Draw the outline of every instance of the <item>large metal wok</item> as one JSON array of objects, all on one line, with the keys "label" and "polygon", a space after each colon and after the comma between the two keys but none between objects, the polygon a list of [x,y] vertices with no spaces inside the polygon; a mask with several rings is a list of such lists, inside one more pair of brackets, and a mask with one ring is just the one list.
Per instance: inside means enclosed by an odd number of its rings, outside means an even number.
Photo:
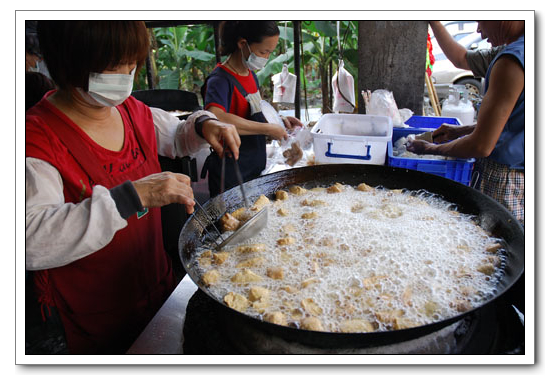
[{"label": "large metal wok", "polygon": [[[459,212],[478,216],[480,226],[494,236],[503,239],[507,257],[505,270],[494,297],[481,306],[451,318],[418,327],[400,330],[365,333],[340,333],[309,331],[268,323],[233,310],[210,295],[202,284],[193,257],[195,249],[207,240],[206,233],[197,221],[207,222],[204,212],[196,212],[196,218],[190,217],[182,229],[179,240],[179,252],[184,267],[191,278],[213,301],[213,306],[218,306],[223,317],[227,317],[233,323],[255,328],[289,341],[317,347],[330,348],[355,348],[384,345],[412,339],[434,332],[480,310],[506,292],[522,275],[524,268],[524,230],[520,223],[499,203],[476,190],[448,179],[425,173],[406,169],[369,165],[345,164],[341,165],[323,165],[291,169],[259,177],[244,184],[251,199],[263,194],[272,199],[275,191],[296,184],[309,188],[319,186],[328,186],[336,182],[355,186],[363,182],[373,186],[383,186],[390,189],[403,188],[410,190],[425,190],[439,195],[444,199],[457,205]],[[238,186],[208,201],[203,207],[211,217],[219,218],[228,210],[233,210],[243,205],[242,199]]]}]

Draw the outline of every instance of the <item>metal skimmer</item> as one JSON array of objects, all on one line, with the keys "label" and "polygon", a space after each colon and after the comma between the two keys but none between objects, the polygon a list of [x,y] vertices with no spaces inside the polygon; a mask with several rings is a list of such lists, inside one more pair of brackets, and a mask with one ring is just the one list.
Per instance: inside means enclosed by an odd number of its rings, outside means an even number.
[{"label": "metal skimmer", "polygon": [[[262,208],[261,210],[250,218],[234,232],[230,236],[225,239],[217,228],[215,222],[216,219],[213,220],[199,203],[199,202],[195,200],[197,207],[203,212],[208,223],[206,226],[195,216],[194,217],[207,235],[214,239],[216,245],[215,249],[219,250],[228,245],[237,244],[242,242],[252,237],[262,230],[267,225],[268,217],[267,207]],[[238,180],[241,193],[247,210],[249,210],[250,206],[243,184],[243,180],[237,161],[233,158],[234,162],[235,172]],[[224,187],[225,161],[225,147],[224,149],[224,156],[222,159],[221,186],[221,190],[220,194],[223,193]],[[212,235],[207,228],[211,225],[217,234],[217,236],[212,237]],[[218,239],[222,239],[222,243],[218,243]]]}]

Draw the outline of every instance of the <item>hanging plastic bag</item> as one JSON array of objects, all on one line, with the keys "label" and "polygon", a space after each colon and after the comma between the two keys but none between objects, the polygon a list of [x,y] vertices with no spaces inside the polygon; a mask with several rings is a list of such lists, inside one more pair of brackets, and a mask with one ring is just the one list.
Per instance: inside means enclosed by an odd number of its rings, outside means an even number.
[{"label": "hanging plastic bag", "polygon": [[273,93],[273,103],[294,103],[295,99],[296,81],[296,76],[288,71],[288,65],[284,63],[283,67],[282,72],[274,75],[271,78],[274,86]]},{"label": "hanging plastic bag", "polygon": [[366,114],[387,116],[392,119],[393,127],[409,127],[404,122],[408,120],[414,113],[409,109],[400,109],[399,111],[392,92],[384,89],[380,89],[372,92],[369,90],[361,92],[364,99]]},{"label": "hanging plastic bag", "polygon": [[341,112],[353,112],[355,108],[355,92],[353,76],[345,69],[343,60],[339,60],[338,69],[332,79],[332,86],[334,97],[333,107],[332,109],[334,113]]}]

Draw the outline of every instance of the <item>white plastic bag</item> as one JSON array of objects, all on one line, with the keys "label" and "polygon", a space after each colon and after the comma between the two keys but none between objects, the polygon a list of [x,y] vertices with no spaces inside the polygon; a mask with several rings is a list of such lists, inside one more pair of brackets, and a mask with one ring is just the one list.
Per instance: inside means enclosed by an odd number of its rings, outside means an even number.
[{"label": "white plastic bag", "polygon": [[282,72],[274,75],[271,78],[274,86],[273,93],[273,103],[294,103],[295,99],[296,81],[296,76],[288,71],[288,67],[286,63],[283,66]]},{"label": "white plastic bag", "polygon": [[414,113],[408,109],[403,109],[399,110],[394,99],[392,91],[380,89],[372,92],[369,90],[361,92],[364,99],[366,111],[366,114],[387,116],[391,118],[394,127],[408,127],[404,122],[408,120]]},{"label": "white plastic bag", "polygon": [[353,112],[355,108],[355,92],[353,76],[345,69],[343,60],[339,60],[338,69],[332,79],[332,85],[334,97],[333,107],[332,109],[334,113],[343,112]]}]

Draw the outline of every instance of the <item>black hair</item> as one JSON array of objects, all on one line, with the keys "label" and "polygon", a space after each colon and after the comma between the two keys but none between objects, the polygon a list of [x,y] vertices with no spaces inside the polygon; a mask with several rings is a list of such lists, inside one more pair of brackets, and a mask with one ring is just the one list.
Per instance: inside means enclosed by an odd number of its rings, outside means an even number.
[{"label": "black hair", "polygon": [[227,55],[236,51],[238,47],[237,42],[243,37],[249,44],[262,42],[265,37],[279,36],[280,32],[276,21],[264,21],[222,21],[219,26],[220,44],[219,50],[221,55]]},{"label": "black hair", "polygon": [[52,79],[60,89],[69,89],[73,87],[80,87],[87,91],[89,72],[96,72],[100,73],[107,69],[122,64],[137,62],[136,74],[145,61],[149,50],[149,36],[144,21],[85,21],[67,21],[63,20],[55,21],[38,21],[37,29],[41,52]]},{"label": "black hair", "polygon": [[41,73],[35,72],[25,72],[25,105],[26,111],[40,101],[46,92],[55,88],[53,82],[47,77]]}]

